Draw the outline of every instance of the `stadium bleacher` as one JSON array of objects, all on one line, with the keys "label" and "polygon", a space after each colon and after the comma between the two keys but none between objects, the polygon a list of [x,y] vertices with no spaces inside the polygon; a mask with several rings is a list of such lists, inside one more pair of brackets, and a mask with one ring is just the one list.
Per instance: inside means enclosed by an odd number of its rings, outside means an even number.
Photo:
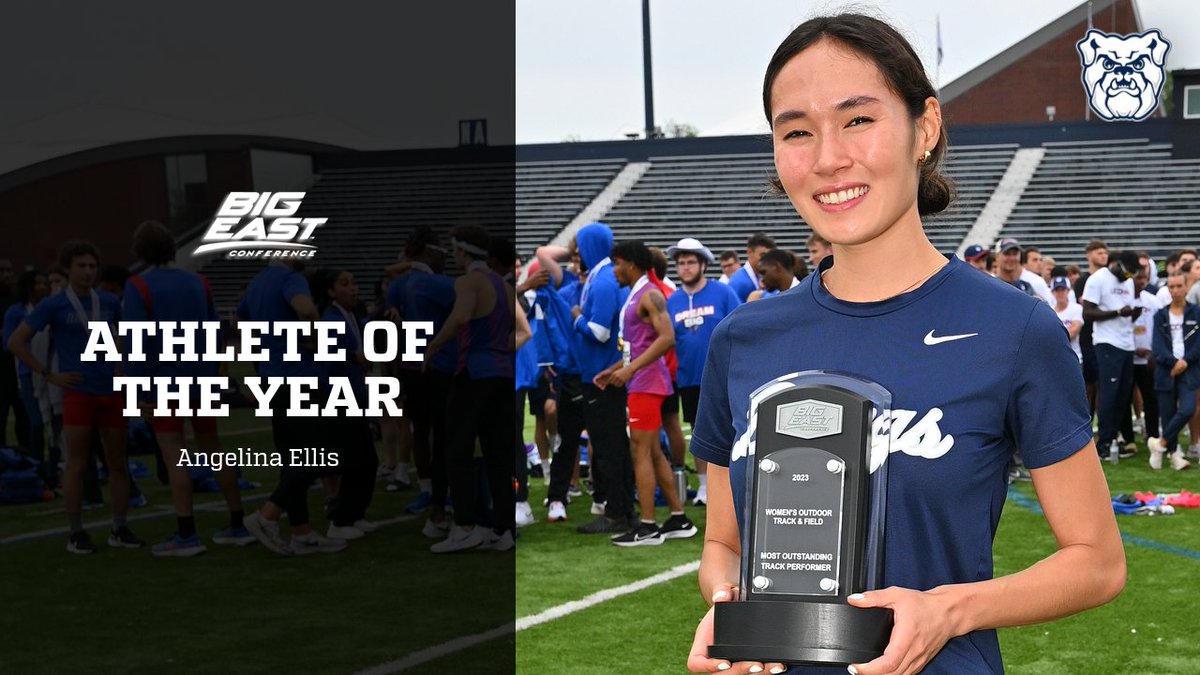
[{"label": "stadium bleacher", "polygon": [[1200,160],[1172,160],[1170,143],[1154,143],[1140,139],[1093,142],[1045,143],[1046,154],[1003,229],[1002,235],[1038,245],[1042,252],[1060,261],[1081,262],[1084,244],[1092,237],[1103,238],[1111,248],[1146,250],[1159,257],[1177,249],[1194,247],[1200,227]]},{"label": "stadium bleacher", "polygon": [[[350,269],[363,286],[378,279],[383,268],[397,259],[396,232],[423,224],[445,231],[451,212],[461,219],[464,209],[482,223],[504,223],[506,210],[515,207],[517,249],[524,256],[556,237],[620,172],[628,161],[619,158],[518,162],[515,187],[494,166],[468,165],[415,168],[387,167],[329,169],[321,173],[302,206],[302,214],[326,217],[355,234],[320,248],[320,265]],[[1156,255],[1191,246],[1200,223],[1200,160],[1173,160],[1169,143],[1137,139],[1115,139],[1103,141],[1045,142],[1046,154],[1000,233],[1038,247],[1061,262],[1081,262],[1083,242],[1093,237],[1104,238],[1112,248],[1145,249]],[[810,230],[785,197],[771,195],[767,183],[775,168],[770,152],[650,157],[651,168],[603,215],[617,239],[637,239],[665,248],[685,236],[699,236],[712,251],[741,250],[750,233],[762,230],[774,236],[781,247],[803,253]],[[962,242],[999,183],[1019,147],[1016,143],[953,146],[944,169],[955,181],[957,198],[948,211],[926,220],[928,238],[943,252],[953,252]],[[219,306],[227,311],[236,301],[238,289],[262,266],[261,262],[216,259],[204,265]],[[480,193],[481,175],[496,174],[496,188]],[[373,298],[373,291],[363,288],[364,299]]]},{"label": "stadium bleacher", "polygon": [[538,246],[547,243],[578,213],[610,183],[625,164],[624,159],[547,162],[527,162],[516,164],[516,244],[519,252],[529,253]]},{"label": "stadium bleacher", "polygon": [[[651,158],[652,167],[632,189],[610,210],[604,221],[611,226],[617,239],[630,238],[665,247],[686,236],[698,236],[714,251],[729,249],[742,250],[749,235],[759,230],[774,235],[778,245],[796,252],[805,251],[805,241],[811,232],[786,198],[769,195],[768,180],[775,170],[771,153],[757,154]],[[945,171],[955,179],[959,197],[948,211],[931,220],[928,235],[938,249],[949,252],[957,247],[995,189],[1017,149],[1017,144],[952,147]]]}]

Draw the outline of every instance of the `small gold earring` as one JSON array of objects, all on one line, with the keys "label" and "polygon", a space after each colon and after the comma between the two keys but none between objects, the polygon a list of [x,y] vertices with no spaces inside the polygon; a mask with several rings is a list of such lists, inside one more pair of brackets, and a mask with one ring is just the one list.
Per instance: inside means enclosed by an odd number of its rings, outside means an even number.
[{"label": "small gold earring", "polygon": [[917,159],[918,164],[924,164],[930,159],[931,155],[931,151],[926,150],[922,156]]}]

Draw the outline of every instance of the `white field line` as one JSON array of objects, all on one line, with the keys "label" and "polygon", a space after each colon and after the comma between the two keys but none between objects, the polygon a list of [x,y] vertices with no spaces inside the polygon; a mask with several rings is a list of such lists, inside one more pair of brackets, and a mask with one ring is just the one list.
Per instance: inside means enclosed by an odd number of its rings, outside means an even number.
[{"label": "white field line", "polygon": [[693,561],[641,580],[620,586],[599,591],[580,599],[552,607],[536,614],[520,618],[513,624],[507,624],[473,635],[460,637],[410,654],[401,659],[382,664],[360,671],[358,675],[382,675],[399,672],[473,646],[552,621],[616,598],[643,590],[649,587],[697,572],[699,568],[699,561]]}]

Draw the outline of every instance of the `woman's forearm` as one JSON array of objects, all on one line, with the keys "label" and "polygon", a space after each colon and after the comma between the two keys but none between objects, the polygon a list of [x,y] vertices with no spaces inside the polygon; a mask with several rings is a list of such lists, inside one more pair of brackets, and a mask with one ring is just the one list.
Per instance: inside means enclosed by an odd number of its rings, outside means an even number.
[{"label": "woman's forearm", "polygon": [[698,583],[701,595],[707,604],[713,604],[713,595],[719,588],[730,585],[737,586],[739,582],[739,573],[740,558],[738,554],[723,543],[712,540],[705,540],[703,548],[700,568],[698,575]]},{"label": "woman's forearm", "polygon": [[1063,547],[1047,558],[1020,572],[982,582],[942,586],[931,590],[931,594],[944,594],[959,635],[978,630],[1042,623],[1071,615],[1107,603],[1119,594],[1125,583],[1125,561],[1123,549],[1118,545],[1102,551],[1091,545],[1077,544]]}]

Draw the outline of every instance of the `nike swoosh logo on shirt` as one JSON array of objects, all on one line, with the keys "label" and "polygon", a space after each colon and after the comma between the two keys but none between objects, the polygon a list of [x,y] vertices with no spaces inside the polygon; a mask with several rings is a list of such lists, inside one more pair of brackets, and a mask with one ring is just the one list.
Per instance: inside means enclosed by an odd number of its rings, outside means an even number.
[{"label": "nike swoosh logo on shirt", "polygon": [[957,335],[934,336],[934,330],[931,330],[924,338],[924,344],[931,346],[946,342],[948,342],[973,337],[978,335],[978,333],[963,334]]}]

